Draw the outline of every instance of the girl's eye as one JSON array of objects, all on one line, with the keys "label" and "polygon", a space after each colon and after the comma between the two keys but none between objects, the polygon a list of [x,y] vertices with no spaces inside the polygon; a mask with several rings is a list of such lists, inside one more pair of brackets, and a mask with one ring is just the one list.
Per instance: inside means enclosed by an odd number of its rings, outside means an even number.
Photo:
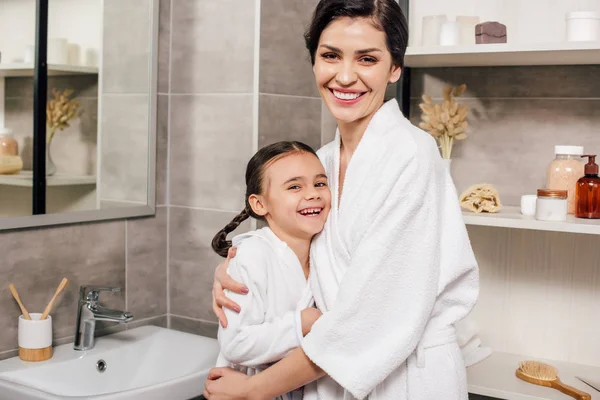
[{"label": "girl's eye", "polygon": [[296,190],[300,189],[300,186],[298,185],[295,185],[291,186],[287,189],[290,190]]},{"label": "girl's eye", "polygon": [[327,183],[323,182],[318,182],[320,183],[316,183],[315,186],[316,187],[326,187],[327,185]]}]

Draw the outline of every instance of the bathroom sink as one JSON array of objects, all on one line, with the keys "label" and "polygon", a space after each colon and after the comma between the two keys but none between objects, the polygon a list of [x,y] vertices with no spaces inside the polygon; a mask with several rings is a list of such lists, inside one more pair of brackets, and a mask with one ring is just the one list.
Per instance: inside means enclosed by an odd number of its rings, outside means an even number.
[{"label": "bathroom sink", "polygon": [[[219,351],[218,340],[153,326],[145,326],[98,338],[93,349],[86,351],[74,351],[72,343],[55,347],[53,356],[50,360],[41,362],[24,362],[17,357],[0,361],[0,400],[100,399],[104,400],[151,399],[187,400],[201,394],[208,371],[215,365]],[[105,370],[100,372],[104,364]]]}]

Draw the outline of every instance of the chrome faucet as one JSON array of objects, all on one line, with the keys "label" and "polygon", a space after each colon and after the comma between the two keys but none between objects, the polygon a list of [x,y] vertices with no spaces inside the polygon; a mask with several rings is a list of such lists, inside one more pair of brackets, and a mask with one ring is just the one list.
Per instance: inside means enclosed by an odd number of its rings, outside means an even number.
[{"label": "chrome faucet", "polygon": [[133,314],[129,312],[109,309],[102,306],[98,303],[99,296],[99,292],[103,291],[114,292],[120,292],[122,288],[114,287],[86,286],[81,286],[79,295],[75,337],[74,338],[74,350],[91,350],[94,346],[95,321],[108,321],[120,323],[125,323],[133,320]]}]

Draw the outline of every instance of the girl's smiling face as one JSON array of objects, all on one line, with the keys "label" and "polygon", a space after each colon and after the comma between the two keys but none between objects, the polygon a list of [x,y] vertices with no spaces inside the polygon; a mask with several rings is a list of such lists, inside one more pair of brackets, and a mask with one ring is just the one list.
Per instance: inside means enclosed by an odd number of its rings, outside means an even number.
[{"label": "girl's smiling face", "polygon": [[352,123],[372,116],[384,102],[384,96],[388,83],[398,82],[401,72],[401,68],[393,64],[392,56],[387,47],[385,33],[374,26],[372,18],[356,18],[342,17],[333,21],[322,32],[316,54],[313,70],[319,91],[329,110],[339,123]]}]

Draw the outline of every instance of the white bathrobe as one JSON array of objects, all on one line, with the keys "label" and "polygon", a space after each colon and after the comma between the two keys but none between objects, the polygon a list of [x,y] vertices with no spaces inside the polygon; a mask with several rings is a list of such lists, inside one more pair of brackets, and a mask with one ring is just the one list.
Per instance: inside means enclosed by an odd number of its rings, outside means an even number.
[{"label": "white bathrobe", "polygon": [[374,115],[347,168],[341,199],[338,205],[340,149],[339,130],[334,141],[321,149],[318,154],[325,167],[332,190],[332,210],[322,233],[312,242],[310,284],[316,304],[324,314],[313,326],[312,330],[301,342],[307,356],[330,376],[318,381],[318,398],[322,400],[357,399],[388,400],[467,400],[466,372],[453,325],[466,316],[475,305],[478,294],[478,269],[470,244],[451,177],[443,165],[434,139],[404,118],[395,100],[390,100]]},{"label": "white bathrobe", "polygon": [[[314,304],[302,267],[295,253],[267,227],[237,236],[231,241],[237,248],[237,255],[230,262],[228,272],[233,279],[246,285],[250,292],[246,295],[240,295],[228,291],[226,295],[241,306],[240,314],[225,310],[228,321],[228,328],[219,327],[218,339],[221,350],[216,366],[230,366],[249,375],[256,374],[282,358],[299,345],[302,338],[300,311]],[[302,389],[287,394],[279,398],[289,400],[302,400]],[[306,390],[315,391],[314,386],[308,386]]]}]

